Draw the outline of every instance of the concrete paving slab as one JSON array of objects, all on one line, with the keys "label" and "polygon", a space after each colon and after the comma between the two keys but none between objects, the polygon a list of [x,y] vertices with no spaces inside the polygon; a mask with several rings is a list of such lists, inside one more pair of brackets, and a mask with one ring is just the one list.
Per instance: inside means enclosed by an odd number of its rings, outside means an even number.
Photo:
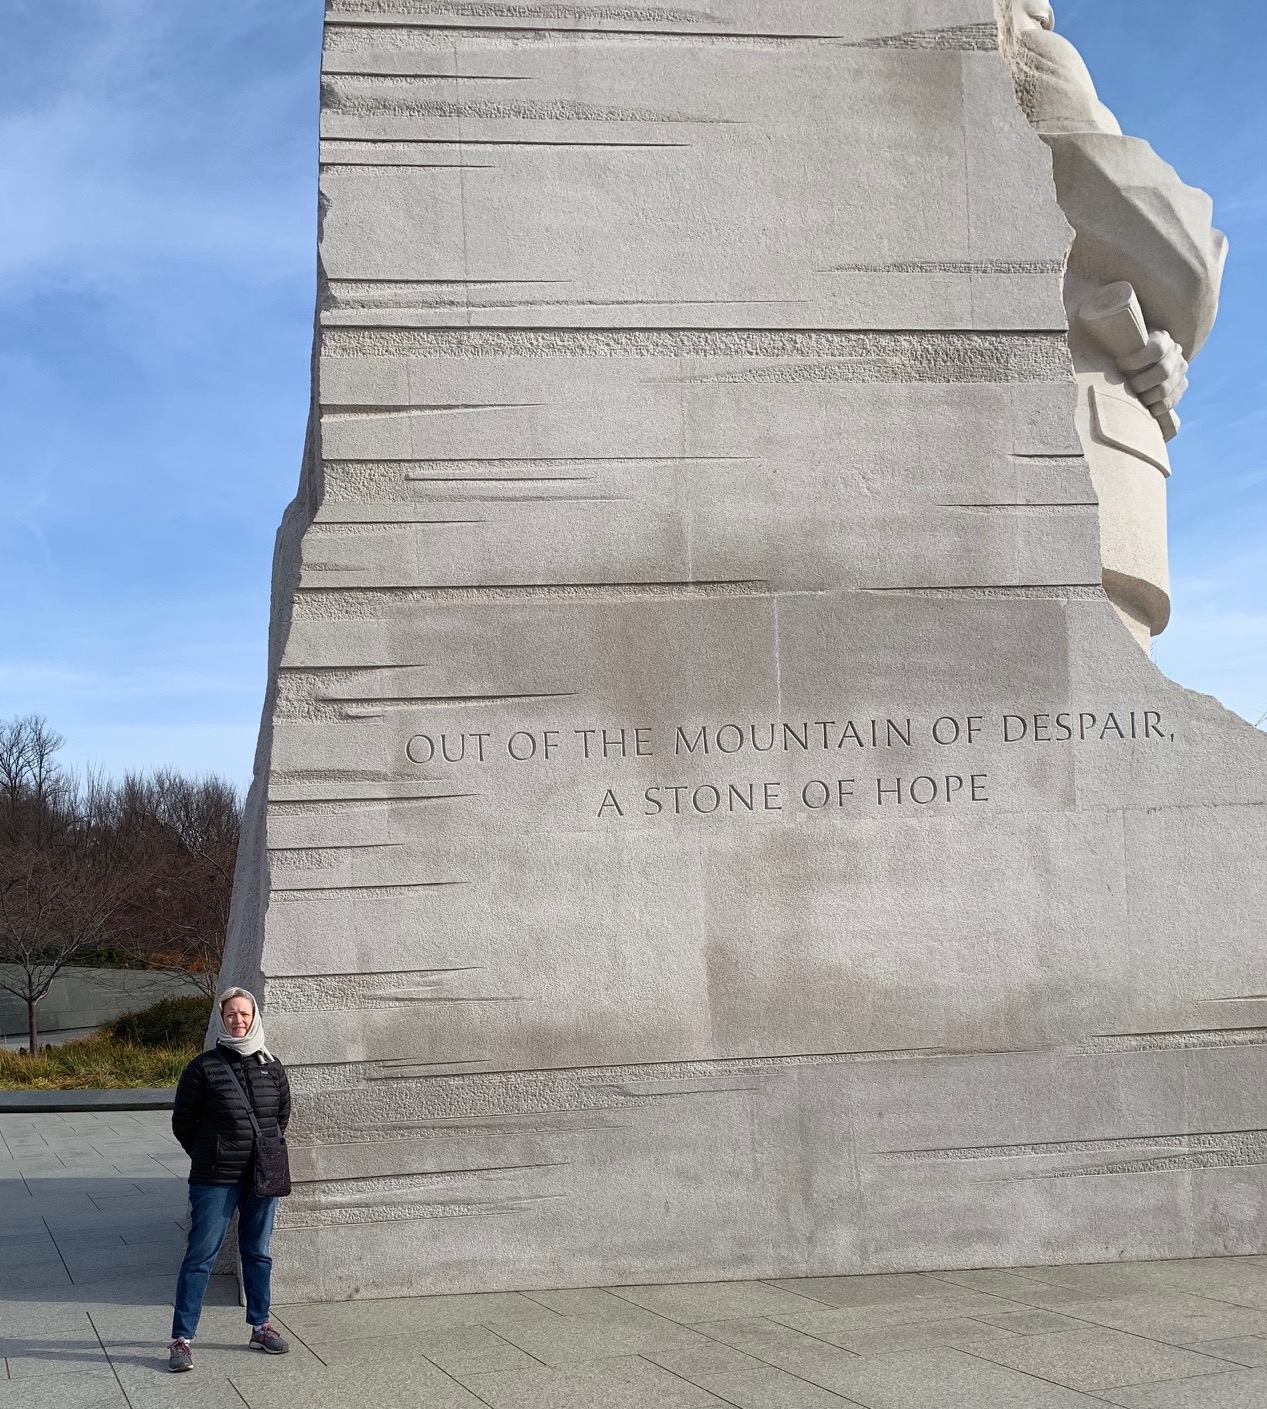
[{"label": "concrete paving slab", "polygon": [[713,1376],[701,1382],[702,1386],[712,1391],[739,1409],[849,1409],[857,1403],[782,1371],[766,1368]]},{"label": "concrete paving slab", "polygon": [[650,1350],[674,1347],[708,1347],[708,1340],[690,1328],[661,1317],[654,1325],[609,1319],[594,1319],[579,1317],[557,1317],[554,1321],[526,1320],[500,1323],[497,1329],[500,1335],[544,1365],[559,1366],[611,1357],[631,1356]]},{"label": "concrete paving slab", "polygon": [[113,1371],[108,1368],[84,1373],[15,1379],[0,1383],[0,1409],[138,1409],[129,1404]]},{"label": "concrete paving slab", "polygon": [[423,1298],[282,1306],[276,1308],[278,1315],[306,1341],[329,1339],[349,1339],[408,1333],[448,1326],[496,1324],[505,1321],[547,1321],[557,1318],[557,1314],[517,1293],[488,1293]]},{"label": "concrete paving slab", "polygon": [[107,1357],[85,1318],[80,1316],[82,1331],[79,1338],[42,1335],[23,1337],[0,1337],[0,1360],[4,1361],[10,1379],[56,1376],[82,1371],[109,1370]]},{"label": "concrete paving slab", "polygon": [[[488,1409],[477,1396],[435,1366],[413,1361],[404,1364],[329,1368],[311,1376],[304,1384],[304,1406],[371,1406],[382,1409]],[[262,1373],[249,1379],[235,1373],[230,1382],[250,1409],[297,1409],[296,1383],[280,1375]],[[288,1357],[273,1357],[268,1364],[279,1368]],[[242,1409],[240,1400],[234,1409]]]},{"label": "concrete paving slab", "polygon": [[330,1367],[342,1369],[383,1361],[402,1362],[413,1360],[429,1360],[449,1374],[461,1372],[477,1373],[531,1368],[537,1361],[490,1328],[476,1325],[424,1330],[406,1335],[342,1341],[309,1341],[310,1348]]},{"label": "concrete paving slab", "polygon": [[995,1365],[953,1348],[860,1358],[840,1370],[825,1387],[869,1409],[990,1409],[1100,1409],[1103,1401],[1045,1380]]},{"label": "concrete paving slab", "polygon": [[853,1352],[762,1317],[739,1320],[701,1323],[695,1329],[741,1351],[771,1367],[780,1369],[816,1384],[824,1384],[833,1373],[857,1358]]},{"label": "concrete paving slab", "polygon": [[1267,1312],[1233,1305],[1222,1301],[1175,1292],[1093,1301],[1080,1308],[1071,1305],[1065,1310],[1069,1317],[1176,1345],[1187,1345],[1195,1341],[1233,1338],[1243,1336],[1267,1336]]},{"label": "concrete paving slab", "polygon": [[1229,1339],[1197,1342],[1188,1347],[1196,1352],[1217,1357],[1251,1368],[1267,1368],[1267,1339],[1251,1336]]},{"label": "concrete paving slab", "polygon": [[1077,1319],[1071,1315],[1034,1310],[983,1316],[982,1320],[1018,1335],[1037,1335],[1066,1330],[1086,1329],[1086,1321]]},{"label": "concrete paving slab", "polygon": [[755,1316],[772,1316],[801,1311],[816,1303],[773,1284],[758,1281],[750,1282],[690,1284],[671,1286],[636,1286],[614,1287],[610,1289],[615,1295],[681,1323],[690,1324],[702,1321]]},{"label": "concrete paving slab", "polygon": [[825,1304],[841,1307],[893,1302],[906,1299],[943,1294],[946,1288],[934,1277],[924,1274],[884,1274],[867,1276],[819,1277],[775,1280],[772,1285]]},{"label": "concrete paving slab", "polygon": [[636,1356],[604,1360],[563,1368],[536,1366],[529,1370],[457,1376],[489,1409],[649,1409],[713,1409],[726,1403],[724,1399]]},{"label": "concrete paving slab", "polygon": [[962,1318],[980,1319],[1025,1309],[1018,1304],[988,1295],[966,1292],[941,1297],[919,1297],[891,1303],[879,1303],[839,1308],[808,1309],[774,1314],[768,1318],[837,1345],[846,1345],[849,1339],[863,1332],[885,1327]]},{"label": "concrete paving slab", "polygon": [[[191,1373],[173,1374],[166,1369],[166,1355],[147,1366],[125,1365],[118,1366],[118,1375],[124,1389],[129,1409],[197,1409],[242,1409],[243,1397],[226,1378],[200,1375],[198,1368]],[[296,1409],[292,1389],[290,1403],[292,1409]]]},{"label": "concrete paving slab", "polygon": [[1227,1367],[1215,1358],[1181,1350],[1111,1329],[1060,1332],[1045,1336],[1015,1337],[1003,1341],[983,1342],[974,1346],[972,1354],[1074,1389],[1091,1392],[1113,1387],[1222,1373]]},{"label": "concrete paving slab", "polygon": [[984,1340],[1012,1338],[1013,1333],[990,1323],[963,1318],[927,1322],[921,1321],[865,1329],[843,1335],[839,1342],[845,1348],[859,1355],[887,1354],[896,1351],[938,1346],[968,1348]]},{"label": "concrete paving slab", "polygon": [[1249,1370],[1208,1377],[1102,1391],[1100,1396],[1103,1401],[1130,1409],[1260,1409],[1267,1404],[1267,1370]]},{"label": "concrete paving slab", "polygon": [[735,1374],[753,1370],[767,1370],[772,1367],[755,1357],[721,1342],[711,1342],[703,1345],[680,1348],[649,1350],[642,1352],[644,1358],[681,1377],[696,1383],[702,1383],[707,1376]]}]

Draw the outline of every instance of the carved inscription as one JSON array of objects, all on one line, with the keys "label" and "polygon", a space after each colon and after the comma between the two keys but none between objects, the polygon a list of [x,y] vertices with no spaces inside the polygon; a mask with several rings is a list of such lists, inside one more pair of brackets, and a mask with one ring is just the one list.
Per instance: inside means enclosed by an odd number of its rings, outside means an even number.
[{"label": "carved inscription", "polygon": [[[643,764],[638,777],[596,780],[592,816],[600,820],[728,816],[769,816],[794,811],[817,813],[869,810],[917,812],[933,805],[972,808],[996,800],[984,753],[1016,749],[1119,747],[1154,750],[1175,743],[1161,711],[1153,709],[1095,709],[953,713],[921,718],[904,715],[862,718],[633,724],[419,732],[409,737],[404,750],[410,764],[487,766],[502,761],[514,766],[596,768],[602,765]],[[929,752],[945,751],[949,767],[928,767]],[[666,776],[648,782],[645,771],[663,761]],[[902,766],[904,753],[918,766]],[[795,765],[789,778],[782,760]],[[860,763],[845,776],[845,764]]]}]

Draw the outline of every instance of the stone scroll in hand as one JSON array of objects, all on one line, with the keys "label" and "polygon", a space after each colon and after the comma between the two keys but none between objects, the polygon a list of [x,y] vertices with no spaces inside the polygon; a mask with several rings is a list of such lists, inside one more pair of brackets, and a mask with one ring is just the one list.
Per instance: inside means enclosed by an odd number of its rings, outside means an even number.
[{"label": "stone scroll in hand", "polygon": [[1186,387],[1186,365],[1172,367],[1168,364],[1182,358],[1169,335],[1150,333],[1140,304],[1131,283],[1119,281],[1106,286],[1082,304],[1079,315],[1083,327],[1129,376],[1131,385],[1157,421],[1167,443],[1177,436],[1181,423],[1172,404]]}]

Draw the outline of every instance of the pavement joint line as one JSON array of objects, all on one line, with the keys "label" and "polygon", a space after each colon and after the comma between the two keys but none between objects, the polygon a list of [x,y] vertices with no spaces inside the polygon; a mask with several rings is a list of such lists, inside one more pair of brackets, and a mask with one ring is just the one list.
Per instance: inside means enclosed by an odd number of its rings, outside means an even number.
[{"label": "pavement joint line", "polygon": [[241,1391],[232,1380],[232,1379],[226,1376],[226,1382],[246,1407],[246,1409],[251,1409],[249,1402],[242,1393]]},{"label": "pavement joint line", "polygon": [[[1012,1369],[1013,1373],[1019,1374],[1069,1391],[1070,1386],[1061,1385],[1057,1382],[1027,1371],[1016,1370],[1012,1367],[1005,1367],[980,1355],[974,1355],[972,1351],[956,1347],[962,1353],[985,1364],[991,1365],[996,1369]],[[1089,1390],[1072,1391],[1104,1403],[1112,1403],[1100,1394]],[[1176,1383],[1172,1379],[1169,1383]]]},{"label": "pavement joint line", "polygon": [[313,1355],[324,1368],[329,1368],[328,1364],[298,1333],[284,1318],[284,1314],[278,1313],[277,1318],[294,1339]]},{"label": "pavement joint line", "polygon": [[547,1363],[541,1360],[523,1347],[518,1345],[507,1337],[498,1332],[495,1327],[487,1324],[483,1327],[497,1338],[528,1356],[538,1364],[546,1368],[550,1368]]},{"label": "pavement joint line", "polygon": [[[742,1354],[758,1360],[772,1369],[788,1375],[808,1385],[836,1395],[852,1406],[856,1401],[849,1400],[838,1391],[808,1377],[767,1360],[761,1355],[749,1349],[741,1349],[710,1336],[718,1345],[726,1345]],[[864,1357],[858,1353],[830,1342],[823,1341],[804,1332],[795,1332],[804,1335],[820,1344],[826,1345],[856,1360],[862,1360]],[[866,1409],[866,1406],[859,1406],[859,1409]],[[785,1327],[785,1329],[795,1330],[795,1328]],[[709,1323],[699,1323],[704,1326]]]},{"label": "pavement joint line", "polygon": [[72,1285],[76,1285],[75,1280],[71,1272],[56,1238],[48,1224],[46,1216],[41,1215],[41,1221],[54,1245],[67,1276]]},{"label": "pavement joint line", "polygon": [[90,1312],[84,1311],[104,1356],[114,1376],[125,1402],[131,1409],[135,1409],[116,1367],[101,1337]]},{"label": "pavement joint line", "polygon": [[[1073,1311],[1066,1308],[1050,1313],[1065,1316],[1090,1329],[1113,1330],[1171,1349],[1189,1350],[1196,1342],[1174,1342],[1162,1340],[1158,1337],[1145,1335],[1141,1332],[1128,1331],[1078,1315]],[[1198,1301],[1209,1301],[1215,1305],[1233,1306],[1240,1310],[1261,1311],[1261,1308],[1243,1306],[1237,1303],[1223,1302],[1197,1293],[1184,1293],[1169,1287],[1159,1289],[1165,1293],[1187,1295]],[[1102,1300],[1128,1300],[1149,1295],[1149,1290],[1124,1293],[1122,1297],[1106,1298]],[[1027,1309],[1042,1311],[1048,1308],[1033,1307]],[[1041,1332],[1037,1334],[1060,1334],[1064,1332]],[[1209,1352],[1193,1352],[1203,1354]]]},{"label": "pavement joint line", "polygon": [[[619,1291],[609,1288],[603,1288],[610,1294],[643,1312],[657,1317],[681,1329],[694,1330],[694,1324],[681,1321],[664,1313],[659,1312],[652,1308],[645,1307],[631,1298],[623,1296]],[[716,1318],[720,1319],[740,1319],[738,1318]]]},{"label": "pavement joint line", "polygon": [[687,1384],[700,1389],[716,1398],[721,1402],[732,1405],[736,1409],[745,1409],[738,1402],[725,1397],[717,1391],[700,1384],[686,1376],[670,1370],[666,1367],[658,1365],[641,1354],[637,1354],[635,1358],[641,1359],[650,1366],[669,1374]]},{"label": "pavement joint line", "polygon": [[773,1281],[768,1279],[762,1279],[760,1284],[768,1286],[777,1291],[785,1291],[804,1300],[829,1309],[842,1309],[832,1303],[822,1301],[808,1293],[791,1288],[779,1286]]},{"label": "pavement joint line", "polygon": [[489,1409],[494,1409],[490,1402],[476,1391],[469,1388],[442,1367],[424,1355],[422,1358],[431,1364],[460,1389],[472,1395],[482,1403],[489,1406]]},{"label": "pavement joint line", "polygon": [[[969,1347],[950,1347],[960,1352],[995,1368],[1009,1369],[1016,1373],[1111,1404],[1115,1402],[1104,1398],[1103,1394],[1088,1389],[1074,1390],[1072,1386],[1062,1384],[1036,1372],[1027,1370],[1023,1371],[1011,1366],[1007,1366],[975,1353]],[[1211,1376],[1205,1375],[1172,1377],[1157,1381],[1143,1382],[1149,1385],[1169,1385],[1189,1383],[1195,1384]],[[1104,1389],[1141,1388],[1139,1384],[1101,1387]],[[1136,1336],[1137,1339],[1147,1340],[1149,1338]],[[1110,1330],[1115,1328],[1101,1327],[1099,1329]],[[1221,1370],[1215,1373],[1221,1374],[1229,1372]],[[1063,1331],[1052,1334],[1068,1334]],[[1149,1342],[1155,1344],[1164,1345],[1160,1342]],[[1167,1346],[1168,1350],[1176,1347]]]},{"label": "pavement joint line", "polygon": [[541,1301],[534,1295],[532,1290],[527,1290],[519,1293],[523,1297],[528,1300],[554,1315],[567,1319],[564,1313],[560,1313],[556,1309]]}]

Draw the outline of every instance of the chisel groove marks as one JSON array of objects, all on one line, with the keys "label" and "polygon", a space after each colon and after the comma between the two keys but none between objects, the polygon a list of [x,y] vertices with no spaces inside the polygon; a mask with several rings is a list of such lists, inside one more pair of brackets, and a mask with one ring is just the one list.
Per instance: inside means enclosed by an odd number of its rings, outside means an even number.
[{"label": "chisel groove marks", "polygon": [[327,280],[324,286],[323,307],[331,309],[361,309],[391,307],[466,307],[472,291],[565,286],[570,280],[509,280],[493,279],[471,280],[449,279],[335,279]]},{"label": "chisel groove marks", "polygon": [[[674,111],[663,112],[647,108],[600,104],[571,99],[478,99],[452,100],[422,96],[411,98],[342,92],[333,79],[322,82],[321,112],[333,115],[407,117],[411,118],[622,123],[640,123],[664,125],[734,125],[734,119]],[[399,76],[386,76],[381,80],[348,80],[368,87],[397,88],[414,80]]]},{"label": "chisel groove marks", "polygon": [[[950,1060],[976,1055],[995,1056],[997,1052],[974,1053],[957,1048],[932,1047],[865,1050],[850,1052],[553,1069],[414,1075],[420,1059],[400,1058],[338,1063],[287,1063],[294,1083],[317,1102],[305,1111],[305,1124],[331,1128],[342,1101],[357,1120],[463,1118],[590,1110],[610,1110],[649,1105],[677,1085],[688,1095],[750,1090],[752,1077],[841,1065]],[[377,1102],[372,1111],[359,1105],[363,1101]]]},{"label": "chisel groove marks", "polygon": [[1091,1164],[1071,1163],[1057,1169],[997,1175],[977,1183],[1177,1172],[1267,1164],[1267,1130],[1248,1130],[1029,1143],[1025,1144],[884,1152],[878,1159],[884,1165],[915,1165],[1117,1154],[1134,1157]]},{"label": "chisel groove marks", "polygon": [[[360,313],[379,310],[403,312],[407,309],[468,310],[566,309],[573,308],[601,309],[648,308],[709,308],[798,307],[810,301],[802,299],[735,298],[622,299],[568,298],[494,298],[475,293],[465,296],[444,293],[423,301],[387,300],[372,302],[364,300],[342,303],[327,310],[333,314],[344,311]],[[346,320],[330,319],[331,326],[347,326]]]},{"label": "chisel groove marks", "polygon": [[[464,1167],[399,1174],[305,1180],[294,1179],[292,1196],[279,1212],[278,1225],[293,1228],[318,1227],[344,1224],[394,1222],[439,1217],[516,1213],[542,1199],[560,1197],[557,1193],[517,1193],[502,1197],[489,1197],[485,1186],[507,1186],[525,1182],[514,1178],[517,1174],[530,1178],[542,1171],[566,1166],[566,1161]],[[462,1188],[470,1188],[470,1193],[463,1198]]]},{"label": "chisel groove marks", "polygon": [[[419,780],[411,775],[403,776],[385,770],[368,769],[313,768],[309,769],[277,769],[269,774],[270,788],[285,787],[301,787],[320,784],[345,784],[351,786],[415,786]],[[432,777],[425,782],[447,782],[451,779]],[[318,668],[304,666],[288,668],[307,671]],[[366,667],[366,669],[395,668],[391,667]]]},{"label": "chisel groove marks", "polygon": [[373,899],[397,899],[414,892],[421,893],[468,885],[469,881],[462,879],[392,883],[369,883],[331,886],[299,887],[286,887],[270,886],[270,899],[291,902],[318,900],[325,901],[351,897],[358,901]]},{"label": "chisel groove marks", "polygon": [[409,678],[403,673],[412,668],[403,665],[393,677],[383,677],[384,666],[365,671],[354,667],[341,670],[306,671],[296,666],[278,679],[274,718],[291,722],[341,722],[347,718],[347,711],[368,708],[393,710],[485,706],[575,697],[575,691],[546,690],[436,692],[416,689],[401,688]]},{"label": "chisel groove marks", "polygon": [[271,846],[266,850],[273,872],[332,871],[344,858],[343,854],[350,851],[370,851],[403,846],[403,841],[376,842],[293,846]]},{"label": "chisel groove marks", "polygon": [[1087,600],[1100,601],[1105,599],[1103,587],[1098,584],[982,584],[977,585],[933,586],[907,586],[861,587],[860,591],[876,593],[888,593],[931,598],[957,598],[991,600],[999,599],[1068,600]]},{"label": "chisel groove marks", "polygon": [[949,275],[1015,275],[1064,274],[1064,260],[979,260],[975,261],[896,261],[888,263],[848,263],[830,266],[821,272],[826,273],[848,272],[853,273]]},{"label": "chisel groove marks", "polygon": [[[695,144],[681,141],[596,141],[580,139],[565,140],[529,139],[459,139],[391,137],[338,137],[328,135],[322,138],[323,148],[336,144],[343,146],[378,146],[404,149],[444,147],[464,148],[566,148],[570,147],[608,149],[688,148]],[[325,164],[336,165],[414,165],[418,163],[365,162],[355,163],[333,161]],[[437,153],[437,155],[454,155],[458,153]]]},{"label": "chisel groove marks", "polygon": [[378,405],[374,404],[354,405],[341,404],[325,405],[321,407],[322,420],[330,422],[338,422],[360,420],[411,418],[448,413],[463,413],[513,409],[529,409],[537,407],[541,403],[437,403],[409,405]]},{"label": "chisel groove marks", "polygon": [[423,82],[434,81],[448,82],[457,81],[484,81],[517,83],[537,81],[529,76],[487,73],[422,72],[405,72],[374,70],[361,70],[334,67],[327,63],[323,71],[328,77],[355,80],[368,80],[391,79]]},{"label": "chisel groove marks", "polygon": [[1216,1049],[1267,1045],[1267,1025],[1224,1029],[1203,1029],[1100,1035],[1079,1043],[1068,1049],[1075,1055],[1108,1055],[1120,1052],[1133,1052]]},{"label": "chisel groove marks", "polygon": [[1073,373],[1064,334],[998,331],[777,330],[773,329],[482,328],[462,329],[346,325],[321,330],[322,354],[345,357],[421,357],[459,360],[494,358],[752,359],[769,365],[728,369],[698,379],[719,382],[780,381],[908,383],[913,382],[962,383],[1066,382]]},{"label": "chisel groove marks", "polygon": [[[624,47],[653,45],[664,50],[664,39],[672,40],[672,46],[689,48],[720,47],[767,50],[780,50],[807,44],[856,48],[873,46],[866,40],[852,41],[836,33],[783,33],[769,31],[591,28],[576,26],[458,24],[430,21],[400,13],[393,15],[327,15],[326,55],[350,52],[362,54],[368,45],[379,51],[409,52],[448,51],[458,34],[465,43],[485,41],[504,51],[550,45]],[[974,48],[978,45],[948,42],[901,47],[944,48]],[[345,34],[349,38],[343,45],[338,42]]]},{"label": "chisel groove marks", "polygon": [[424,806],[428,804],[473,799],[483,795],[469,792],[436,792],[427,794],[406,794],[376,798],[340,798],[293,800],[272,800],[269,804],[269,816],[279,818],[302,817],[334,817],[348,813],[385,811],[398,807]]},{"label": "chisel groove marks", "polygon": [[849,47],[871,49],[977,51],[999,51],[999,37],[997,24],[992,21],[979,24],[915,31],[852,42]]},{"label": "chisel groove marks", "polygon": [[682,465],[744,465],[756,462],[752,456],[595,456],[591,457],[529,457],[373,460],[335,459],[325,461],[325,500],[317,522],[355,521],[377,504],[387,518],[386,504],[421,511],[427,502],[424,496],[428,484],[536,484],[593,483],[605,474],[641,470],[655,471]]},{"label": "chisel groove marks", "polygon": [[347,161],[321,160],[320,168],[325,171],[344,169],[378,168],[387,167],[414,170],[497,170],[496,164],[488,163],[440,162],[435,161],[421,162],[397,161],[389,162]]},{"label": "chisel groove marks", "polygon": [[266,987],[269,1014],[329,1013],[353,1010],[400,1008],[439,1000],[460,1001],[523,1001],[495,995],[468,995],[451,992],[455,976],[484,973],[481,965],[406,971],[289,976],[269,979]]},{"label": "chisel groove marks", "polygon": [[763,597],[770,595],[771,587],[767,580],[743,580],[719,582],[547,584],[480,586],[417,586],[382,588],[301,587],[294,592],[294,620],[376,620],[412,616],[419,603],[448,605],[554,601],[573,602]]},{"label": "chisel groove marks", "polygon": [[340,16],[378,15],[444,18],[570,20],[574,21],[679,24],[718,23],[718,16],[706,10],[643,4],[586,3],[582,0],[332,0],[326,17],[337,21]]}]

